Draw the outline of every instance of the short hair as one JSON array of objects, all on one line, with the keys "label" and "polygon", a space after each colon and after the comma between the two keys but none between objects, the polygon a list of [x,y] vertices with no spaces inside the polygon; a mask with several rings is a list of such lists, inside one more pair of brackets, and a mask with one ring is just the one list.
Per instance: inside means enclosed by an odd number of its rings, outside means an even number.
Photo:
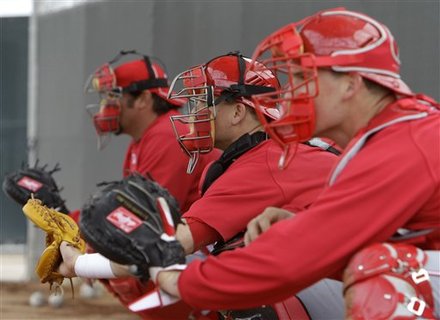
[{"label": "short hair", "polygon": [[[176,109],[176,106],[172,104],[168,101],[164,99],[156,94],[152,92],[151,92],[153,100],[153,111],[158,115],[166,114],[168,112],[173,109]],[[136,92],[130,92],[129,95],[133,98],[128,101],[128,106],[131,107],[136,99],[144,92],[142,91],[134,91]]]},{"label": "short hair", "polygon": [[172,104],[168,101],[154,93],[152,93],[153,99],[153,110],[156,114],[161,115],[166,113],[173,109],[176,109],[176,106]]},{"label": "short hair", "polygon": [[[393,94],[394,92],[390,89],[380,84],[368,79],[364,77],[362,77],[362,79],[368,91],[372,93],[379,94]],[[327,69],[325,70],[329,70],[334,76],[339,77],[344,75],[348,73],[346,72],[340,72],[325,68]]]},{"label": "short hair", "polygon": [[363,78],[363,80],[368,91],[375,93],[390,94],[394,94],[394,92],[390,89],[379,84],[375,82],[365,78]]}]

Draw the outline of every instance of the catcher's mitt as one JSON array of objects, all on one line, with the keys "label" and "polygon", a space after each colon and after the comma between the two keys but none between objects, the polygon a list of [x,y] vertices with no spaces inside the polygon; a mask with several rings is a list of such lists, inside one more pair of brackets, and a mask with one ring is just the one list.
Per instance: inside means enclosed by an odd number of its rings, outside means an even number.
[{"label": "catcher's mitt", "polygon": [[60,170],[58,163],[52,170],[47,170],[47,165],[38,166],[38,160],[34,167],[24,166],[18,170],[10,173],[4,177],[2,188],[6,195],[22,206],[30,199],[32,193],[37,198],[42,200],[45,205],[51,208],[53,208],[64,213],[69,213],[69,211],[65,205],[65,201],[61,198],[59,189],[53,177],[53,173]]},{"label": "catcher's mitt", "polygon": [[56,271],[62,261],[62,257],[59,248],[62,241],[66,241],[82,252],[85,252],[85,242],[81,239],[78,227],[74,220],[67,215],[58,212],[45,206],[41,201],[32,197],[27,202],[23,209],[24,214],[38,227],[46,232],[46,248],[40,257],[35,270],[42,283],[50,282],[51,287],[53,283],[61,284],[65,278]]},{"label": "catcher's mitt", "polygon": [[176,201],[168,192],[157,183],[138,174],[134,174],[119,181],[105,184],[104,188],[91,197],[82,210],[79,223],[82,234],[89,245],[97,252],[103,255],[112,261],[126,265],[137,265],[138,275],[144,278],[148,277],[147,269],[151,267],[164,267],[185,262],[183,249],[174,237],[174,226],[180,223],[179,207]]}]

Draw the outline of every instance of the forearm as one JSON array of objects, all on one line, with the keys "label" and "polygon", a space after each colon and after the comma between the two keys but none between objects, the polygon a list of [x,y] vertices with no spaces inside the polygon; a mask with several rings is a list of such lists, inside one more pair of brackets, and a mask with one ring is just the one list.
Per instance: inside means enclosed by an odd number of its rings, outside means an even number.
[{"label": "forearm", "polygon": [[[314,207],[297,215],[294,219],[288,219],[274,225],[246,248],[223,253],[216,257],[209,257],[203,261],[194,261],[179,277],[179,293],[186,303],[197,309],[239,309],[276,302],[296,293],[319,280],[342,270],[353,253],[367,243],[386,241],[399,226],[403,225],[404,213],[410,210],[392,209],[397,203],[390,201],[361,201],[372,198],[369,188],[360,189],[353,183],[356,192],[342,185],[337,196],[330,194],[328,199],[322,198],[321,204],[316,203]],[[376,198],[380,197],[382,193],[377,193]],[[353,214],[351,208],[357,208]],[[338,200],[344,199],[343,204]],[[374,223],[375,228],[369,227]],[[362,203],[362,208],[357,204]]]},{"label": "forearm", "polygon": [[[248,247],[224,253],[216,257],[209,257],[203,261],[193,261],[179,277],[178,286],[179,294],[184,302],[197,309],[241,309],[263,304],[270,304],[284,299],[298,292],[321,278],[333,273],[335,269],[339,271],[339,264],[345,264],[344,260],[337,262],[337,266],[329,265],[330,261],[324,259],[325,255],[318,252],[317,256],[322,258],[317,260],[315,256],[306,254],[311,243],[311,238],[317,235],[311,234],[307,238],[304,233],[297,239],[300,244],[301,248],[295,252],[296,242],[286,240],[293,236],[290,229],[284,227],[297,219],[289,219],[284,222],[275,225],[268,231],[263,234]],[[331,251],[325,249],[326,254]]]},{"label": "forearm", "polygon": [[179,224],[177,227],[176,234],[176,238],[180,243],[183,248],[186,255],[190,254],[194,252],[194,243],[192,235],[189,227],[186,223],[184,224]]},{"label": "forearm", "polygon": [[134,275],[131,273],[130,268],[128,265],[122,265],[112,261],[110,261],[110,263],[111,269],[116,278],[130,276]]},{"label": "forearm", "polygon": [[178,282],[181,272],[179,271],[163,271],[158,274],[158,276],[157,280],[159,285],[162,290],[173,296],[181,298],[180,297],[180,293],[178,287]]}]

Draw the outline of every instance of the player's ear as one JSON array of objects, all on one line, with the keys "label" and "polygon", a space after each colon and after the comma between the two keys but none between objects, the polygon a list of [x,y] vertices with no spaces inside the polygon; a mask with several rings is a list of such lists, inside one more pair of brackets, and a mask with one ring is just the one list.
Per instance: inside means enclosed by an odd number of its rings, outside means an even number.
[{"label": "player's ear", "polygon": [[360,74],[356,72],[350,72],[344,77],[345,85],[344,83],[345,86],[343,94],[343,99],[348,99],[352,97],[356,92],[358,92],[361,87],[363,83],[363,80]]},{"label": "player's ear", "polygon": [[233,125],[236,125],[243,121],[243,120],[246,116],[247,112],[247,107],[242,103],[236,102],[238,103],[234,103],[233,107],[233,111],[231,114],[231,121]]},{"label": "player's ear", "polygon": [[153,97],[151,92],[148,90],[144,90],[138,97],[135,102],[135,106],[138,108],[144,108],[150,105],[152,105],[153,101]]}]

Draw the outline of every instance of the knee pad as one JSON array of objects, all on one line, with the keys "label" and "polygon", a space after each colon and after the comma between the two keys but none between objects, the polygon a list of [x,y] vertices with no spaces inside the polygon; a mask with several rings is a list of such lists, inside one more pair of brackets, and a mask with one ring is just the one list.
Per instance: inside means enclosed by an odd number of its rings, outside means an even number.
[{"label": "knee pad", "polygon": [[351,319],[373,319],[378,320],[434,318],[433,311],[433,297],[428,272],[423,268],[427,260],[426,254],[421,250],[411,245],[382,243],[384,244],[374,244],[362,250],[353,256],[344,272],[344,296],[346,304],[346,318]]}]

